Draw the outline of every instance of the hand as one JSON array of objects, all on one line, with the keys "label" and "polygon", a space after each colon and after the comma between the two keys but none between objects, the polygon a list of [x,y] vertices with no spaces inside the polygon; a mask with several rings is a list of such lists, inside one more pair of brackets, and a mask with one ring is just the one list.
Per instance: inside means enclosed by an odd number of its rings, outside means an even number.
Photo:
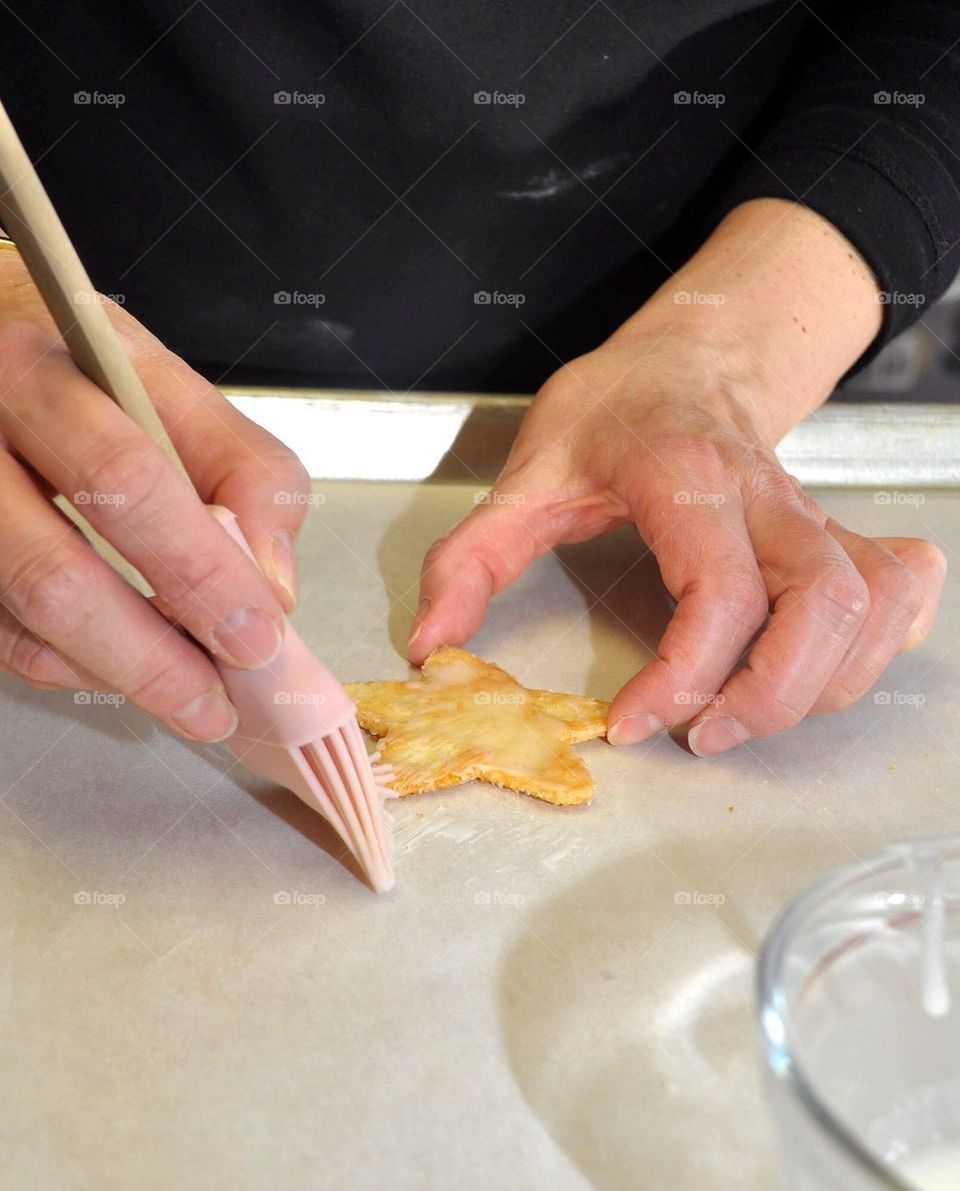
[{"label": "hand", "polygon": [[[608,724],[613,743],[631,743],[690,719],[690,748],[703,755],[788,728],[804,716],[846,707],[868,690],[898,650],[919,643],[931,623],[944,574],[944,558],[934,546],[918,540],[870,540],[832,521],[783,470],[772,451],[763,445],[737,392],[744,382],[719,375],[689,341],[649,343],[638,365],[635,348],[604,347],[557,372],[533,402],[492,496],[431,549],[424,566],[421,595],[431,602],[419,619],[409,654],[418,662],[439,642],[459,644],[478,630],[490,599],[520,575],[532,560],[560,543],[577,543],[632,521],[656,557],[666,586],[678,604],[654,659],[618,693]],[[732,673],[751,640],[767,622],[743,669]]]},{"label": "hand", "polygon": [[[296,581],[293,542],[303,511],[309,478],[294,455],[270,435],[243,417],[212,387],[113,302],[107,308],[198,492],[117,406],[76,368],[17,254],[0,253],[0,667],[39,687],[74,686],[122,693],[187,737],[210,741],[232,734],[237,719],[209,656],[161,615],[161,611],[217,658],[246,669],[265,665],[279,649],[283,613],[294,605]],[[157,595],[151,604],[107,566],[51,502],[54,493],[62,493],[107,541],[145,577]],[[235,511],[265,578],[206,511],[203,502],[224,504]]]},{"label": "hand", "polygon": [[[439,643],[461,644],[480,627],[489,599],[518,577],[532,560],[560,543],[579,542],[631,522],[653,552],[677,606],[654,659],[615,696],[609,718],[609,739],[616,744],[637,742],[666,727],[689,722],[689,747],[702,756],[789,728],[805,716],[848,707],[870,688],[896,653],[920,643],[932,623],[945,573],[945,558],[935,546],[917,539],[869,539],[831,520],[781,467],[771,446],[796,414],[820,402],[848,363],[838,351],[831,370],[820,361],[806,390],[798,363],[790,393],[764,366],[764,352],[743,335],[668,309],[655,301],[602,347],[560,369],[534,399],[490,501],[482,504],[429,551],[421,579],[421,603],[410,640],[410,658],[419,662]],[[867,343],[849,349],[855,359]]]}]

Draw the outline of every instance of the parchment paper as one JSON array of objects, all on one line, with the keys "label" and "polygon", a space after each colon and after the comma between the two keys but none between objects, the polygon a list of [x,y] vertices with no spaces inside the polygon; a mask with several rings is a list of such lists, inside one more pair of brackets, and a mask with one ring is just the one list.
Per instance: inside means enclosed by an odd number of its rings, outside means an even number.
[{"label": "parchment paper", "polygon": [[[395,803],[399,887],[378,898],[341,864],[333,835],[294,798],[239,772],[223,749],[185,746],[128,705],[118,707],[0,681],[0,1187],[40,1189],[297,1188],[663,1188],[672,1191],[774,1187],[772,1140],[759,1090],[751,966],[767,926],[784,901],[826,870],[900,837],[957,829],[957,595],[948,582],[944,612],[929,643],[895,663],[877,689],[892,695],[708,762],[695,759],[669,738],[622,751],[598,741],[582,747],[599,789],[592,807],[566,810],[479,785]],[[300,630],[343,680],[407,675],[399,650],[414,608],[420,557],[433,538],[473,504],[474,490],[460,485],[323,485],[303,531]],[[625,532],[543,559],[497,603],[472,648],[529,684],[609,696],[650,654],[670,607],[633,535]],[[872,492],[821,493],[826,509],[861,532],[925,533],[939,540],[955,565],[960,533],[955,496],[928,493],[922,507],[875,503]]]}]

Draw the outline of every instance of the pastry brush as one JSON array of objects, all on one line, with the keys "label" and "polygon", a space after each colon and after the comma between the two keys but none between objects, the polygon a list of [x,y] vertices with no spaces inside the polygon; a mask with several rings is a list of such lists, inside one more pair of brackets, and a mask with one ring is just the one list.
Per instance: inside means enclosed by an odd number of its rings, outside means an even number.
[{"label": "pastry brush", "polygon": [[[280,653],[269,666],[251,672],[214,662],[239,716],[239,729],[225,744],[256,775],[285,786],[327,819],[359,862],[374,889],[384,892],[394,885],[389,819],[382,802],[393,793],[388,789],[389,768],[368,757],[351,699],[287,621]],[[176,468],[190,479],[1,103],[0,108],[0,219],[18,249],[76,364],[167,454]],[[210,512],[252,560],[253,556],[232,511],[209,505]]]}]

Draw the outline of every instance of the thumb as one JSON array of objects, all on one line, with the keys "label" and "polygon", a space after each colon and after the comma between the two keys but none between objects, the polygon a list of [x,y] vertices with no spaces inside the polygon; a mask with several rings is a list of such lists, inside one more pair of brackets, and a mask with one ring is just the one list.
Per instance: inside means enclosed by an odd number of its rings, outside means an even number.
[{"label": "thumb", "polygon": [[516,579],[534,559],[547,552],[555,542],[541,531],[546,529],[542,519],[524,495],[493,491],[487,494],[475,510],[431,547],[424,559],[420,584],[420,603],[412,625],[408,645],[408,657],[418,665],[440,644],[459,645],[466,641],[482,624],[490,599]]}]

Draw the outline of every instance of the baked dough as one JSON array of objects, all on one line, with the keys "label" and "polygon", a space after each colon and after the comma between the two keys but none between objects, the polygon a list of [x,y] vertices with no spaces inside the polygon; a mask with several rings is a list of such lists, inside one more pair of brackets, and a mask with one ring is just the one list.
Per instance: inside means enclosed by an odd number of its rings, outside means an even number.
[{"label": "baked dough", "polygon": [[393,769],[392,789],[403,796],[457,785],[474,779],[505,787],[561,806],[591,802],[595,787],[586,766],[569,745],[606,735],[608,703],[589,697],[524,688],[504,670],[461,649],[440,646],[424,661],[420,680],[353,683],[345,686],[357,706],[357,719],[363,728],[382,739],[381,761]]}]

